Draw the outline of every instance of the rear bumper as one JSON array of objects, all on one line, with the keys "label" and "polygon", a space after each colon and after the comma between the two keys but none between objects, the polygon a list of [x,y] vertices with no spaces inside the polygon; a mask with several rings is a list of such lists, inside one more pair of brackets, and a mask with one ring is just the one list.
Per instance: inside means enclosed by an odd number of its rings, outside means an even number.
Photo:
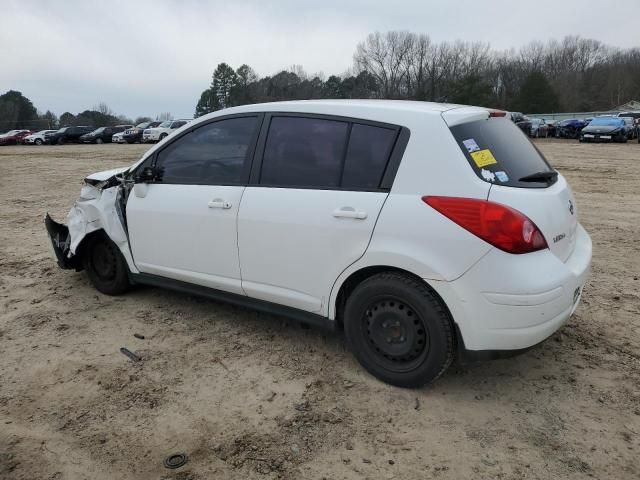
[{"label": "rear bumper", "polygon": [[575,250],[564,263],[548,249],[524,255],[511,255],[496,249],[492,250],[461,277],[451,282],[430,282],[448,306],[456,323],[466,350],[475,351],[506,351],[527,349],[545,340],[566,322],[577,307],[583,287],[589,272],[592,252],[591,240],[582,226],[577,225]]}]

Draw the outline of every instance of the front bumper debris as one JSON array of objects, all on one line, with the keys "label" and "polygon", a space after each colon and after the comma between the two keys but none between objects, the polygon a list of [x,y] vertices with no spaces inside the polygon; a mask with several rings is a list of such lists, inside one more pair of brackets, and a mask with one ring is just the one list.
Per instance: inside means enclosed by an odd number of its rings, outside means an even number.
[{"label": "front bumper debris", "polygon": [[71,269],[80,270],[82,267],[78,257],[73,256],[69,259],[69,250],[71,240],[68,227],[53,220],[47,212],[44,220],[47,231],[50,238],[51,244],[58,266],[63,269]]}]

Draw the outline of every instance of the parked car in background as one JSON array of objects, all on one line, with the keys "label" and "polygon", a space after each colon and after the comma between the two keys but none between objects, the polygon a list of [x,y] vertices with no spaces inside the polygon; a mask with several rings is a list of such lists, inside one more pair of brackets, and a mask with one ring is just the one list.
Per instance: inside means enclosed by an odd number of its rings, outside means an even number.
[{"label": "parked car in background", "polygon": [[55,132],[49,139],[49,142],[53,145],[61,145],[67,143],[76,143],[80,142],[80,138],[81,136],[94,130],[94,127],[84,126],[72,126],[70,127],[64,127]]},{"label": "parked car in background", "polygon": [[520,112],[509,112],[509,116],[514,123],[528,136],[531,136],[532,124],[528,117],[527,117]]},{"label": "parked car in background", "polygon": [[22,143],[26,145],[41,145],[45,143],[47,133],[48,134],[52,134],[56,132],[56,130],[42,130],[31,134],[24,137]]},{"label": "parked car in background", "polygon": [[131,128],[133,125],[118,125],[111,127],[101,127],[88,133],[81,136],[79,140],[83,143],[95,143],[99,144],[104,143],[110,143],[112,140],[112,136],[117,133],[124,132],[127,128]]},{"label": "parked car in background", "polygon": [[143,142],[145,143],[149,142],[154,143],[162,140],[168,136],[174,130],[183,126],[192,120],[190,119],[182,119],[178,120],[172,120],[163,122],[155,128],[148,128],[143,131]]},{"label": "parked car in background", "polygon": [[640,111],[635,111],[631,112],[622,112],[618,113],[617,117],[630,117],[634,118],[634,122],[636,125],[640,124]]},{"label": "parked car in background", "polygon": [[33,133],[32,131],[28,130],[12,130],[0,135],[0,145],[16,145],[22,143],[23,139],[27,136]]},{"label": "parked car in background", "polygon": [[144,122],[137,125],[125,131],[123,137],[126,142],[130,144],[135,143],[142,143],[143,130],[157,127],[163,122],[157,121],[152,121],[150,122]]},{"label": "parked car in background", "polygon": [[555,136],[559,138],[579,138],[580,131],[587,125],[587,122],[581,119],[567,119],[559,121],[556,125],[556,129]]},{"label": "parked car in background", "polygon": [[627,135],[627,139],[629,140],[633,140],[636,136],[636,128],[635,119],[632,117],[617,117],[623,119],[625,123],[625,128]]},{"label": "parked car in background", "polygon": [[51,144],[51,139],[55,133],[59,130],[52,130],[54,131],[50,131],[44,134],[44,143],[47,144]]},{"label": "parked car in background", "polygon": [[551,121],[547,121],[547,136],[550,137],[556,137],[557,121],[553,120],[549,120]]},{"label": "parked car in background", "polygon": [[[578,306],[589,271],[593,243],[578,220],[579,210],[567,181],[503,113],[483,108],[422,102],[312,100],[251,105],[230,108],[203,116],[147,151],[134,165],[88,176],[64,226],[47,216],[45,222],[59,267],[85,271],[90,281],[102,294],[121,295],[134,283],[160,286],[244,305],[345,332],[347,344],[364,368],[383,381],[403,387],[418,387],[441,376],[456,356],[476,358],[513,354],[538,344],[564,325]],[[86,289],[72,291],[78,302]]]},{"label": "parked car in background", "polygon": [[112,136],[112,143],[124,144],[128,143],[124,140],[124,131],[117,133]]},{"label": "parked car in background", "polygon": [[548,131],[549,129],[546,122],[542,119],[536,118],[530,118],[531,125],[531,129],[530,136],[537,138],[546,138],[548,135]]},{"label": "parked car in background", "polygon": [[579,142],[627,142],[628,138],[626,123],[623,118],[601,116],[603,117],[596,117],[585,127],[580,131],[579,138]]}]

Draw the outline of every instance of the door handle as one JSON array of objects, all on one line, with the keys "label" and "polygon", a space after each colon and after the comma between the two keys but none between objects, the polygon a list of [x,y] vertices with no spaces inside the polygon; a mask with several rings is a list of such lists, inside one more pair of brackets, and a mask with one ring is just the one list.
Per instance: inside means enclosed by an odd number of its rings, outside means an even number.
[{"label": "door handle", "polygon": [[337,218],[349,218],[362,220],[367,218],[367,213],[364,211],[359,211],[351,207],[343,207],[333,211],[333,216]]},{"label": "door handle", "polygon": [[208,202],[208,207],[210,208],[214,208],[229,209],[233,206],[232,205],[231,203],[219,198],[217,198]]}]

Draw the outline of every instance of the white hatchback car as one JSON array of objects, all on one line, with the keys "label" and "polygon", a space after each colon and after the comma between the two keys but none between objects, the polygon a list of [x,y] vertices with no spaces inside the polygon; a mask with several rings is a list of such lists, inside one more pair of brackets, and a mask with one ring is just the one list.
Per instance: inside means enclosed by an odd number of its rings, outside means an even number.
[{"label": "white hatchback car", "polygon": [[577,220],[577,208],[569,186],[511,120],[485,108],[403,101],[329,101],[276,102],[231,108],[201,117],[146,153],[134,166],[90,175],[67,218],[67,226],[45,219],[59,266],[85,270],[95,287],[105,294],[120,294],[134,284],[155,285],[229,301],[334,329],[340,325],[357,359],[373,375],[396,386],[413,387],[433,381],[445,371],[455,356],[482,358],[521,351],[544,340],[564,324],[576,308],[590,267],[592,241]]},{"label": "white hatchback car", "polygon": [[145,129],[143,132],[142,139],[143,143],[155,143],[163,140],[177,129],[192,121],[191,119],[181,119],[179,120],[171,120],[163,122],[156,127]]}]

